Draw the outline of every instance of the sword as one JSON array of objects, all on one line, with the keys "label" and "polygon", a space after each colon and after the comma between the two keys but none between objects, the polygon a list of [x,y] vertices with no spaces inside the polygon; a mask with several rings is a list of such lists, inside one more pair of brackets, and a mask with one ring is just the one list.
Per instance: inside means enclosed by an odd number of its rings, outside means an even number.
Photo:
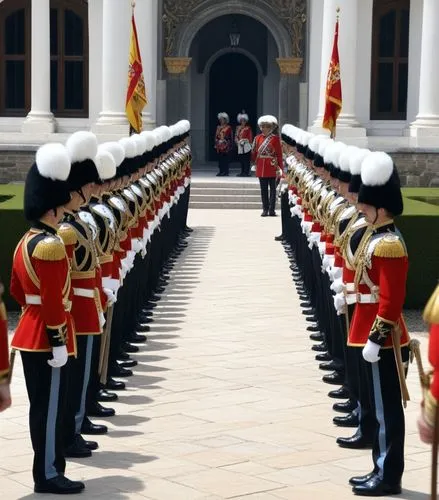
[{"label": "sword", "polygon": [[11,382],[13,371],[14,365],[15,363],[16,349],[13,348],[11,349],[9,367],[9,371],[7,379],[7,384],[10,384]]},{"label": "sword", "polygon": [[107,314],[106,321],[105,330],[102,337],[101,346],[99,365],[100,382],[103,384],[106,384],[108,371],[108,366],[110,346],[111,331],[113,315],[114,307],[115,306],[111,305],[107,309]]},{"label": "sword", "polygon": [[406,383],[404,368],[402,360],[400,342],[400,328],[395,326],[392,331],[393,348],[398,375],[400,386],[402,399],[404,408],[408,407],[406,402],[410,400],[410,397]]}]

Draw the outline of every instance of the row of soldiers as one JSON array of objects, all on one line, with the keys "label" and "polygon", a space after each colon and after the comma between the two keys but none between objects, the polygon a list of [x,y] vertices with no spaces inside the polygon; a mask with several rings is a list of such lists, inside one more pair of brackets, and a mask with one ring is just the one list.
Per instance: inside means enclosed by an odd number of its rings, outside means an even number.
[{"label": "row of soldiers", "polygon": [[[312,346],[322,370],[330,370],[322,381],[341,387],[328,393],[330,397],[346,400],[334,404],[333,409],[345,415],[334,417],[334,425],[353,428],[357,431],[350,437],[339,437],[336,442],[341,447],[353,449],[372,448],[373,469],[364,475],[350,478],[354,493],[363,496],[381,496],[401,493],[401,480],[404,468],[404,408],[409,397],[405,381],[411,348],[417,348],[410,339],[402,314],[408,268],[408,256],[403,237],[395,225],[394,218],[403,213],[403,200],[398,172],[390,156],[382,152],[375,152],[351,146],[324,136],[315,135],[286,124],[282,130],[283,147],[286,158],[286,172],[280,188],[282,211],[282,234],[275,239],[283,241],[291,262],[291,269],[309,326],[310,338],[317,343]],[[431,428],[437,404],[438,391],[434,384],[427,394],[420,425],[426,425],[425,434]],[[432,323],[439,323],[439,301],[437,297],[428,319]],[[438,340],[432,340],[437,349]]]},{"label": "row of soldiers", "polygon": [[[81,434],[101,434],[108,431],[106,426],[93,424],[88,417],[114,416],[114,409],[102,406],[100,402],[117,400],[115,391],[125,389],[125,383],[116,378],[132,376],[131,368],[138,363],[129,354],[139,350],[138,343],[145,342],[153,309],[165,288],[172,263],[187,244],[185,239],[191,231],[186,225],[191,177],[191,154],[188,140],[190,125],[185,121],[99,145],[94,133],[83,131],[72,134],[64,144],[46,144],[40,148],[26,178],[24,194],[24,213],[31,226],[18,244],[14,255],[10,291],[23,310],[11,344],[12,352],[20,351],[30,406],[30,434],[34,452],[33,475],[36,493],[79,494],[84,488],[83,482],[70,480],[65,475],[67,457],[89,457],[99,444],[84,439]],[[0,377],[7,383],[8,371],[6,334],[2,335]]]}]

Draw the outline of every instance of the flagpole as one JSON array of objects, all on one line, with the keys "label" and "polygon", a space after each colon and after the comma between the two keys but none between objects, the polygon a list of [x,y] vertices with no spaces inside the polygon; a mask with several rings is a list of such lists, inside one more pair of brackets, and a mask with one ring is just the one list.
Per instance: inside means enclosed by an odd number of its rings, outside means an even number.
[{"label": "flagpole", "polygon": [[[336,123],[334,123],[334,126],[330,134],[330,138],[335,140],[336,138]],[[341,7],[337,6],[336,11],[336,24],[338,28],[339,18],[340,12],[340,8]],[[337,31],[338,31],[338,29],[337,27]]]}]

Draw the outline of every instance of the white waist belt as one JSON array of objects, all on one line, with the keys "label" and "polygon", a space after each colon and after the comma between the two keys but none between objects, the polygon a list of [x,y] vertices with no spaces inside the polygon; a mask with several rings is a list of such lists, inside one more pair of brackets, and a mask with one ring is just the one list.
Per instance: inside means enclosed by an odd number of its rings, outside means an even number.
[{"label": "white waist belt", "polygon": [[95,291],[91,289],[77,288],[73,288],[73,294],[76,296],[84,297],[89,298],[94,298],[95,296]]},{"label": "white waist belt", "polygon": [[36,295],[25,295],[25,298],[26,304],[31,305],[40,305],[42,304],[41,297],[42,296]]},{"label": "white waist belt", "polygon": [[356,303],[357,301],[357,295],[355,294],[349,294],[345,296],[345,300],[348,305],[351,305]]},{"label": "white waist belt", "polygon": [[355,284],[353,283],[346,283],[345,286],[345,291],[348,292],[355,292]]},{"label": "white waist belt", "polygon": [[379,297],[374,294],[365,294],[357,293],[356,295],[357,303],[378,303],[379,301]]}]

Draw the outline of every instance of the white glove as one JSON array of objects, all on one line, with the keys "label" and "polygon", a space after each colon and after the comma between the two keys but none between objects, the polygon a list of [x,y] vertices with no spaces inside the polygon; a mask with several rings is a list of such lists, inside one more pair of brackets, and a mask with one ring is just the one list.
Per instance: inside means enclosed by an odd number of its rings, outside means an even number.
[{"label": "white glove", "polygon": [[343,269],[340,267],[332,267],[329,273],[328,273],[333,281],[338,281],[342,279]]},{"label": "white glove", "polygon": [[368,340],[362,352],[363,358],[368,362],[373,363],[377,362],[381,359],[378,355],[381,348],[381,346],[370,340]]},{"label": "white glove", "polygon": [[103,328],[103,326],[104,326],[106,322],[105,317],[103,313],[104,312],[99,312],[99,319],[100,327]]},{"label": "white glove", "polygon": [[112,305],[117,301],[116,294],[111,289],[107,288],[103,288],[103,290],[107,297],[108,301],[108,305]]},{"label": "white glove", "polygon": [[334,305],[336,311],[338,315],[340,315],[344,313],[346,304],[345,298],[343,293],[338,293],[333,297]]},{"label": "white glove", "polygon": [[62,345],[64,346],[52,347],[52,352],[53,358],[48,360],[47,363],[54,368],[59,368],[63,366],[67,363],[68,358],[68,354],[66,345]]},{"label": "white glove", "polygon": [[334,280],[330,287],[331,290],[338,294],[342,292],[344,287],[343,281],[340,279],[336,279],[338,280]]}]

